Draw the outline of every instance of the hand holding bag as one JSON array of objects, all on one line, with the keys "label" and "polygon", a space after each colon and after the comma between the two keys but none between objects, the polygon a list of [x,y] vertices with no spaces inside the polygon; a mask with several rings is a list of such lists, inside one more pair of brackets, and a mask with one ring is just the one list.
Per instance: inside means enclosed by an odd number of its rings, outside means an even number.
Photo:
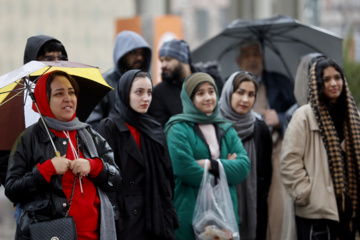
[{"label": "hand holding bag", "polygon": [[75,176],[74,183],[72,190],[71,196],[69,202],[69,206],[67,211],[65,217],[60,218],[52,220],[44,221],[40,221],[34,217],[35,222],[29,226],[30,236],[32,240],[77,240],[77,234],[76,229],[75,222],[72,217],[68,216],[74,192],[77,176]]},{"label": "hand holding bag", "polygon": [[195,207],[192,224],[195,233],[196,239],[206,240],[211,239],[227,240],[240,239],[240,236],[231,198],[225,172],[220,160],[217,160],[219,164],[219,177],[215,185],[215,178],[211,173],[210,175],[208,169],[209,161],[206,161],[204,168],[204,172],[201,184],[199,190]]}]

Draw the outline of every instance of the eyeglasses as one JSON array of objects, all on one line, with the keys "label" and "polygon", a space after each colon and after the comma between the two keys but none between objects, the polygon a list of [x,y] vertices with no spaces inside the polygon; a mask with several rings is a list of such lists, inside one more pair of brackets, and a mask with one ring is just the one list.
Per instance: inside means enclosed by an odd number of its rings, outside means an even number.
[{"label": "eyeglasses", "polygon": [[60,61],[58,60],[64,61],[68,61],[68,60],[67,56],[61,54],[59,55],[47,55],[43,56],[44,61]]}]

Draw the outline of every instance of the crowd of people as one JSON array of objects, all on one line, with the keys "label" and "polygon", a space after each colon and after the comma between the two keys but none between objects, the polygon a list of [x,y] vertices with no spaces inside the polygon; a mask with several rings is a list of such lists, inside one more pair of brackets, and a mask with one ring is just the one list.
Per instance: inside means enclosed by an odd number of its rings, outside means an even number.
[{"label": "crowd of people", "polygon": [[[15,239],[33,239],[29,228],[33,223],[70,216],[75,220],[77,239],[165,239],[191,240],[198,238],[193,227],[193,218],[198,196],[201,189],[204,171],[209,171],[214,179],[214,189],[219,178],[219,168],[224,170],[238,230],[236,234],[225,239],[260,240],[354,239],[360,228],[360,116],[346,81],[344,71],[338,63],[320,53],[312,53],[300,58],[295,81],[279,73],[265,71],[263,48],[258,40],[239,41],[238,54],[234,60],[240,68],[226,79],[222,78],[216,62],[192,63],[188,44],[183,40],[174,39],[163,43],[158,54],[161,65],[162,82],[154,87],[150,71],[153,50],[143,37],[133,31],[124,31],[117,34],[113,55],[114,67],[103,74],[105,80],[113,89],[98,104],[84,123],[76,117],[80,89],[75,79],[65,71],[58,70],[47,72],[37,80],[34,92],[35,98],[32,109],[42,116],[37,123],[27,128],[12,141],[12,150],[1,151],[0,179],[5,188],[5,194],[15,207],[16,228]],[[29,37],[25,50],[24,64],[32,60],[45,61],[68,61],[66,49],[59,40],[45,35]]]}]

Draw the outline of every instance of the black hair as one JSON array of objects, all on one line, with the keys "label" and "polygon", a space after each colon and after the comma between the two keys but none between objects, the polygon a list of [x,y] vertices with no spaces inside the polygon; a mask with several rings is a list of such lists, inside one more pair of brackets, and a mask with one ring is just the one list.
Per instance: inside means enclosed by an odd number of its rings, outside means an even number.
[{"label": "black hair", "polygon": [[67,52],[66,54],[65,48],[62,43],[56,40],[51,40],[43,44],[43,45],[39,50],[38,55],[37,53],[37,58],[38,58],[45,55],[48,52],[61,52],[61,54],[67,57]]},{"label": "black hair", "polygon": [[325,98],[323,93],[324,91],[324,84],[323,80],[324,70],[328,67],[334,67],[336,71],[340,73],[343,82],[343,86],[344,86],[338,100],[339,103],[343,103],[347,101],[346,100],[345,78],[343,69],[332,59],[328,58],[320,58],[316,63],[315,72],[316,82],[318,93],[319,99],[327,105],[329,105],[329,102],[327,98]]}]

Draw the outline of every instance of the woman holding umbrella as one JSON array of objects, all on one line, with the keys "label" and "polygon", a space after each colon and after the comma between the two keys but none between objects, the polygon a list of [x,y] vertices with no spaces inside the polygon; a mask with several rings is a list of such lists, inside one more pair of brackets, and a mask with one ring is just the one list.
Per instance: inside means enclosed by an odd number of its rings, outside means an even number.
[{"label": "woman holding umbrella", "polygon": [[297,239],[312,239],[316,235],[322,239],[355,239],[355,232],[359,231],[360,193],[360,180],[359,176],[360,164],[360,117],[352,96],[349,90],[342,70],[338,64],[329,58],[324,58],[315,62],[310,70],[308,101],[310,103],[302,106],[295,112],[286,131],[283,144],[281,160],[281,173],[284,186],[294,202],[294,207],[297,235]]},{"label": "woman holding umbrella", "polygon": [[234,127],[242,141],[244,147],[247,152],[251,166],[250,172],[247,178],[241,183],[236,185],[238,200],[238,211],[240,222],[240,239],[266,239],[266,233],[268,218],[268,206],[267,201],[271,182],[272,172],[272,164],[271,160],[272,150],[272,139],[270,131],[260,115],[251,110],[255,102],[258,86],[256,79],[251,73],[241,71],[233,73],[225,83],[219,103],[220,113],[223,117],[233,123]]},{"label": "woman holding umbrella", "polygon": [[223,118],[218,115],[218,94],[215,82],[211,76],[205,73],[194,73],[187,77],[184,81],[181,93],[181,97],[184,113],[173,116],[166,124],[165,129],[170,154],[174,169],[175,181],[175,191],[174,204],[179,217],[180,227],[176,232],[176,236],[178,240],[190,240],[195,238],[192,222],[197,197],[204,170],[205,162],[210,160],[210,170],[215,176],[219,174],[219,165],[216,159],[219,159],[223,165],[228,183],[235,216],[238,222],[237,205],[237,199],[235,185],[243,181],[249,173],[250,165],[246,152],[242,145],[241,141],[232,125]]},{"label": "woman holding umbrella", "polygon": [[[41,76],[36,85],[34,94],[38,105],[33,104],[33,109],[43,116],[44,123],[40,121],[28,128],[20,135],[13,148],[10,156],[5,189],[5,194],[12,202],[21,204],[22,213],[17,227],[15,239],[29,239],[29,225],[32,221],[33,213],[37,219],[51,219],[63,217],[68,209],[68,202],[73,195],[69,213],[75,221],[78,239],[115,239],[115,232],[113,212],[111,204],[107,196],[103,191],[115,191],[121,180],[119,171],[113,160],[113,153],[106,141],[87,124],[80,122],[76,117],[79,88],[75,80],[64,71],[53,71]],[[58,149],[60,153],[55,156],[54,150]]]},{"label": "woman holding umbrella", "polygon": [[153,86],[150,74],[139,70],[128,70],[120,79],[115,93],[116,99],[115,105],[108,118],[101,121],[97,127],[97,131],[107,140],[114,151],[115,160],[122,172],[123,181],[119,190],[111,195],[111,199],[119,211],[119,218],[116,222],[117,238],[123,240],[138,239],[147,240],[157,239],[170,240],[175,239],[174,229],[178,226],[177,216],[172,201],[173,197],[174,181],[172,166],[168,151],[164,132],[160,124],[153,119],[147,112],[152,99],[152,92]]}]

